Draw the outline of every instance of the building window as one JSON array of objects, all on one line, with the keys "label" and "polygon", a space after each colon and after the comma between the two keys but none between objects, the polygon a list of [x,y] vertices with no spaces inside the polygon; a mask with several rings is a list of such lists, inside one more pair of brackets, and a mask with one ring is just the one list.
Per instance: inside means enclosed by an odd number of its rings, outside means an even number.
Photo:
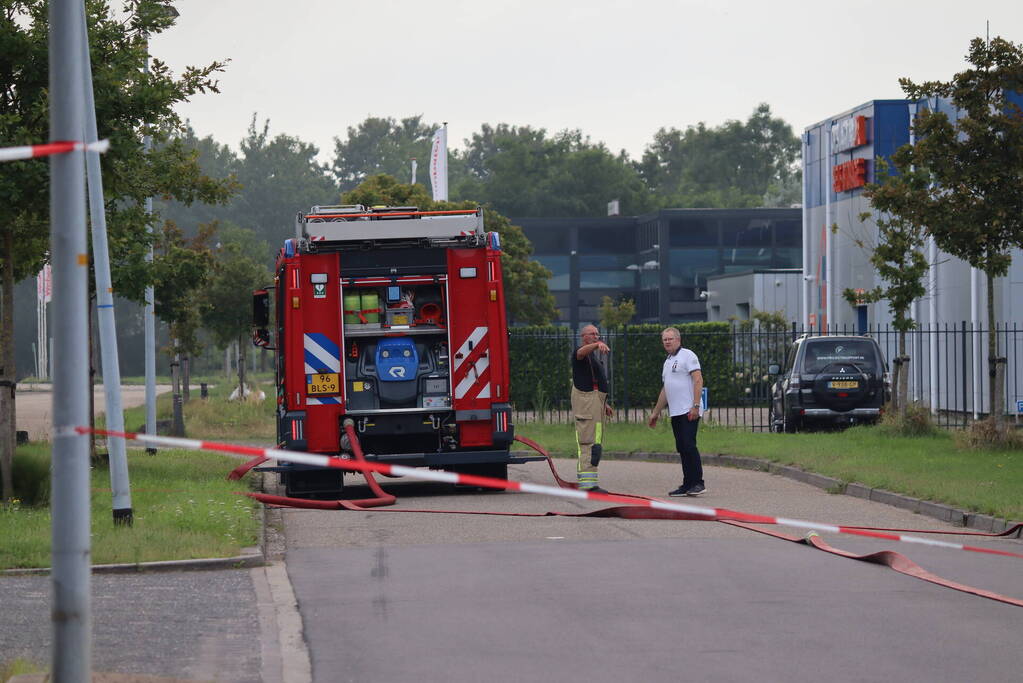
[{"label": "building window", "polygon": [[672,248],[670,252],[670,268],[671,272],[670,281],[672,286],[693,287],[705,287],[707,275],[719,272],[720,265],[718,249],[680,249]]},{"label": "building window", "polygon": [[775,244],[779,247],[801,247],[802,243],[802,226],[800,221],[796,220],[780,220],[774,222],[775,232]]},{"label": "building window", "polygon": [[630,253],[625,254],[619,253],[597,254],[589,254],[583,253],[578,256],[579,270],[625,270],[627,266],[634,261],[634,256]]},{"label": "building window", "polygon": [[533,259],[551,271],[552,275],[548,280],[548,288],[552,291],[565,291],[569,289],[570,281],[570,257],[567,255],[534,254]]},{"label": "building window", "polygon": [[718,245],[718,236],[717,221],[712,219],[684,219],[671,221],[669,225],[671,247],[702,247]]},{"label": "building window", "polygon": [[618,270],[605,270],[601,271],[580,271],[580,289],[625,289],[632,290],[635,286],[635,276],[632,271]]}]

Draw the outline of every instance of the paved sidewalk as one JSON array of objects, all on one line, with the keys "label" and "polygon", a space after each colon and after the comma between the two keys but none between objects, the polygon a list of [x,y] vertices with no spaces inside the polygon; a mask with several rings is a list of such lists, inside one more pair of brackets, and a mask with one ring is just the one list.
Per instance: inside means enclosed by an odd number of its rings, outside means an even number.
[{"label": "paved sidewalk", "polygon": [[[260,610],[253,573],[261,570],[227,569],[179,572],[146,572],[134,574],[101,574],[92,576],[93,671],[145,674],[187,679],[244,682],[263,681]],[[49,669],[52,643],[51,602],[51,579],[48,575],[0,577],[0,660],[25,659],[44,669]]]}]

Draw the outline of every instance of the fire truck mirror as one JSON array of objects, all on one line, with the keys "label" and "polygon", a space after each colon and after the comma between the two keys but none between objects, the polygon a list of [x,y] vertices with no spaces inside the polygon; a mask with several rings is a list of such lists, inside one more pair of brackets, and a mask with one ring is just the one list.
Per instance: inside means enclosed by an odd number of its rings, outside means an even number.
[{"label": "fire truck mirror", "polygon": [[267,290],[257,290],[253,292],[253,313],[252,324],[254,328],[268,328],[270,321],[270,309],[269,294]]}]

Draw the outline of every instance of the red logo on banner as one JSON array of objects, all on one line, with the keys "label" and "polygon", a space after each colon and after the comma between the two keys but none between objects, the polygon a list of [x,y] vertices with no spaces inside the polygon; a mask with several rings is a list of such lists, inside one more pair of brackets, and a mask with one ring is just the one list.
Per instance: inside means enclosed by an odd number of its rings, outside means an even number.
[{"label": "red logo on banner", "polygon": [[867,144],[867,134],[866,127],[867,117],[863,116],[857,116],[855,119],[855,131],[854,146],[861,146]]},{"label": "red logo on banner", "polygon": [[860,158],[837,165],[832,169],[833,181],[833,190],[836,192],[843,192],[863,186],[866,182],[867,164],[867,159]]}]

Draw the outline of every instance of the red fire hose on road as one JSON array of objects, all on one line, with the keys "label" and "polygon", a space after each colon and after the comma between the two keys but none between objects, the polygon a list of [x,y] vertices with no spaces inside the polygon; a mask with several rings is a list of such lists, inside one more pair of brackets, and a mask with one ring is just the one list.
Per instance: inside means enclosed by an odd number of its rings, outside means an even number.
[{"label": "red fire hose on road", "polygon": [[[376,498],[353,501],[314,501],[254,493],[244,494],[271,505],[326,509],[364,510],[375,507],[392,505],[397,498],[383,492],[372,477],[373,472],[436,481],[573,498],[632,504],[583,513],[503,513],[499,512],[385,509],[380,511],[519,516],[617,517],[627,519],[674,519],[717,521],[810,546],[841,557],[881,564],[906,575],[960,591],[1016,606],[1023,606],[1023,601],[948,580],[926,571],[901,554],[891,551],[857,555],[829,546],[815,532],[823,531],[914,543],[967,551],[1023,559],[1023,554],[1000,549],[980,547],[905,535],[900,532],[997,537],[1013,535],[1023,530],[1023,524],[1018,524],[1000,534],[842,526],[753,514],[720,508],[708,508],[664,501],[644,496],[574,490],[576,486],[559,478],[548,453],[534,442],[520,437],[516,438],[546,457],[560,488],[522,482],[446,472],[421,471],[413,468],[366,461],[352,424],[346,420],[345,428],[353,446],[354,460],[306,453],[225,444],[213,442],[75,427],[76,432],[102,434],[166,446],[254,456],[250,461],[232,471],[229,477],[235,479],[271,457],[283,460],[363,472]],[[755,526],[764,524],[810,529],[811,533],[802,539]]]}]

